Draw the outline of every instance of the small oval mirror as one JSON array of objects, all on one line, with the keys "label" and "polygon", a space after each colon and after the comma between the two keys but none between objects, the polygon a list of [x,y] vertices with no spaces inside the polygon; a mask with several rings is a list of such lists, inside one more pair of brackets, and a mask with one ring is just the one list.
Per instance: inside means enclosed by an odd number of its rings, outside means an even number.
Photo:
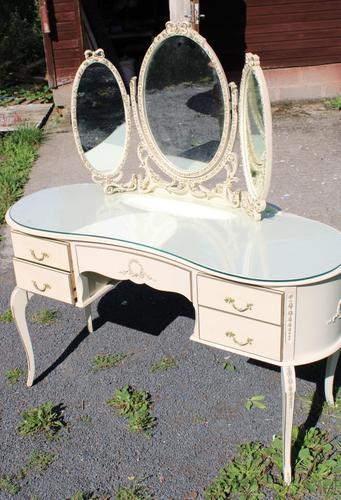
[{"label": "small oval mirror", "polygon": [[225,76],[218,59],[202,37],[198,34],[189,30],[186,34],[172,33],[167,31],[154,41],[143,62],[139,79],[139,106],[144,132],[148,137],[148,143],[153,149],[158,164],[163,166],[165,171],[171,175],[187,177],[197,177],[210,170],[219,160],[226,149],[229,127],[229,91]]},{"label": "small oval mirror", "polygon": [[123,82],[117,70],[104,56],[103,51],[99,50],[94,53],[90,53],[79,69],[75,78],[72,95],[72,121],[75,139],[78,150],[86,166],[92,171],[93,175],[118,175],[126,156],[130,132],[129,127],[129,108],[128,99]]},{"label": "small oval mirror", "polygon": [[272,133],[271,110],[269,97],[263,72],[259,64],[259,60],[258,56],[251,54],[246,54],[246,63],[243,70],[240,93],[240,115],[239,128],[244,172],[249,193],[254,200],[265,200],[269,190],[270,184],[272,161]]}]

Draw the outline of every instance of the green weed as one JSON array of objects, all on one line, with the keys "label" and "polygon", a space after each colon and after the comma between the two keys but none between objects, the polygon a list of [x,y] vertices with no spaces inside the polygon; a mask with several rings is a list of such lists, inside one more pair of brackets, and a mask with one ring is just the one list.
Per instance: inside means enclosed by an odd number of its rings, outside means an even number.
[{"label": "green weed", "polygon": [[12,476],[7,475],[0,478],[0,491],[7,493],[12,496],[16,495],[20,490],[21,489],[15,478]]},{"label": "green weed", "polygon": [[152,500],[153,497],[149,494],[148,489],[142,482],[141,480],[135,480],[133,483],[127,486],[120,486],[115,494],[115,500]]},{"label": "green weed", "polygon": [[5,135],[0,141],[0,225],[4,220],[5,214],[10,205],[22,196],[24,187],[29,177],[30,169],[38,154],[38,148],[42,141],[43,135],[42,131],[34,127],[21,127],[13,133]]},{"label": "green weed", "polygon": [[160,371],[165,371],[172,368],[177,368],[177,364],[175,358],[174,358],[170,356],[165,356],[157,363],[153,364],[151,368],[151,372],[154,373]]},{"label": "green weed", "polygon": [[234,364],[230,362],[223,362],[222,365],[223,365],[223,369],[227,371],[232,371],[230,372],[236,371],[236,368]]},{"label": "green weed", "polygon": [[84,424],[88,424],[88,425],[92,423],[92,417],[88,415],[84,415],[80,416],[80,421],[84,423]]},{"label": "green weed", "polygon": [[2,90],[0,90],[0,106],[14,105],[24,103],[22,102],[31,103],[37,101],[41,103],[49,103],[53,101],[53,96],[52,92],[47,85],[30,85],[25,87],[16,85],[17,86],[9,86]]},{"label": "green weed", "polygon": [[208,423],[207,419],[205,417],[201,416],[195,416],[193,419],[193,424],[199,424],[204,425]]},{"label": "green weed", "polygon": [[337,96],[337,97],[330,99],[326,100],[326,103],[328,107],[335,109],[341,110],[341,96]]},{"label": "green weed", "polygon": [[111,368],[116,366],[126,358],[126,355],[125,355],[118,353],[113,355],[109,354],[99,354],[94,357],[92,361],[92,366],[91,370],[95,373],[103,369]]},{"label": "green weed", "polygon": [[32,435],[42,432],[46,433],[48,437],[52,437],[57,431],[65,425],[59,408],[49,401],[39,406],[23,412],[22,415],[22,420],[17,427],[20,434],[25,436]]},{"label": "green weed", "polygon": [[43,310],[36,312],[32,317],[32,321],[36,323],[47,325],[49,325],[55,322],[58,316],[58,312],[54,310],[44,309]]},{"label": "green weed", "polygon": [[7,378],[8,383],[13,385],[17,383],[22,375],[22,370],[18,367],[11,370],[8,370],[5,374],[6,380]]},{"label": "green weed", "polygon": [[244,406],[248,411],[255,407],[259,409],[266,409],[267,407],[267,405],[261,401],[264,401],[265,397],[264,395],[256,395],[247,399]]},{"label": "green weed", "polygon": [[33,453],[28,463],[28,468],[33,468],[37,470],[40,474],[44,473],[49,467],[56,459],[56,455],[49,453],[40,452],[36,452],[34,453]]},{"label": "green weed", "polygon": [[316,498],[335,499],[341,497],[341,455],[335,445],[330,442],[325,432],[317,428],[312,428],[306,431],[294,428],[293,433],[294,451],[293,456],[295,457],[293,482],[289,485],[284,484],[282,476],[282,438],[275,437],[270,448],[266,448],[259,442],[240,445],[238,455],[225,467],[221,469],[218,476],[205,491],[205,499],[209,500],[229,498],[234,495],[241,500],[251,498],[255,500],[271,497],[297,500],[307,496]]},{"label": "green weed", "polygon": [[4,311],[4,312],[0,314],[0,322],[9,323],[11,323],[13,320],[14,319],[10,308],[9,308]]},{"label": "green weed", "polygon": [[117,390],[114,397],[110,400],[107,401],[107,404],[118,409],[120,414],[124,416],[128,419],[128,427],[130,431],[135,432],[147,431],[153,428],[156,424],[156,418],[151,415],[149,411],[151,402],[150,399],[150,395],[145,391],[139,391],[134,389],[128,385],[125,386]]}]

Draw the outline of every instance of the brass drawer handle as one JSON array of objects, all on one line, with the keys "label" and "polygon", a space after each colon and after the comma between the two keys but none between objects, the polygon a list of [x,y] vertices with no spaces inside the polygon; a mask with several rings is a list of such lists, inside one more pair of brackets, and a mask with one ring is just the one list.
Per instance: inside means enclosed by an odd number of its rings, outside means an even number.
[{"label": "brass drawer handle", "polygon": [[46,258],[50,257],[49,256],[46,252],[42,252],[40,257],[38,257],[35,253],[34,249],[30,249],[30,252],[33,258],[36,260],[41,262],[42,261]]},{"label": "brass drawer handle", "polygon": [[252,345],[253,343],[253,339],[249,337],[248,336],[245,342],[240,342],[235,338],[236,336],[236,334],[230,331],[228,333],[227,331],[225,335],[228,337],[231,337],[234,343],[240,346]]},{"label": "brass drawer handle", "polygon": [[47,289],[51,289],[51,286],[50,285],[46,283],[40,288],[36,281],[32,281],[34,288],[41,292],[45,292]]},{"label": "brass drawer handle", "polygon": [[252,309],[253,305],[252,303],[247,303],[245,307],[239,307],[236,305],[235,304],[235,299],[234,299],[231,297],[227,297],[224,299],[227,304],[231,304],[233,308],[239,312],[245,312]]}]

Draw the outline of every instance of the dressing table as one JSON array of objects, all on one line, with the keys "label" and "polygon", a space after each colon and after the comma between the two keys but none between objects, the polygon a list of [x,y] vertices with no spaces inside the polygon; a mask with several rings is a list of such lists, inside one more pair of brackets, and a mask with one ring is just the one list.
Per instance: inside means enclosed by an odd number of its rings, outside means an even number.
[{"label": "dressing table", "polygon": [[[238,100],[236,84],[229,84],[217,57],[204,39],[187,24],[167,23],[166,28],[154,41],[146,53],[138,80],[131,80],[129,97],[118,72],[99,50],[93,53],[89,51],[75,78],[72,100],[72,120],[77,147],[94,183],[50,188],[25,197],[9,209],[6,219],[11,228],[14,253],[13,260],[17,285],[12,294],[11,307],[27,355],[28,369],[27,386],[33,385],[35,373],[34,355],[25,317],[25,307],[32,294],[40,294],[84,309],[88,328],[92,332],[91,303],[123,279],[182,294],[193,303],[196,317],[191,340],[281,367],[283,403],[283,475],[288,484],[291,480],[291,438],[295,390],[295,366],[327,358],[325,389],[327,401],[333,405],[333,380],[340,348],[341,286],[341,233],[321,223],[283,212],[266,204],[271,174],[271,113],[265,80],[257,56],[247,53]],[[138,164],[134,172],[127,175],[126,166],[133,119],[139,133]],[[233,190],[239,160],[233,149],[238,127],[247,191]]]}]

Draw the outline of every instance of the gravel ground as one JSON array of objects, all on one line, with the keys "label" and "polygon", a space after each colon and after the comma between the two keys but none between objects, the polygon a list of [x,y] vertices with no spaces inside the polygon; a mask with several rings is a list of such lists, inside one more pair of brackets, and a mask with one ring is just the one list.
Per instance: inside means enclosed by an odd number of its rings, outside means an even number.
[{"label": "gravel ground", "polygon": [[[96,333],[90,334],[85,330],[82,310],[37,296],[28,305],[27,312],[36,358],[38,380],[31,389],[26,388],[23,376],[17,385],[9,386],[5,379],[5,372],[18,366],[26,373],[25,355],[13,324],[0,323],[1,352],[0,377],[1,390],[0,411],[1,475],[18,473],[34,451],[50,451],[58,457],[43,476],[30,472],[22,481],[17,498],[60,500],[69,498],[78,490],[100,494],[113,493],[119,485],[129,483],[129,477],[145,478],[145,483],[159,499],[202,498],[203,490],[217,474],[220,467],[233,457],[239,444],[257,439],[268,445],[274,434],[281,432],[280,371],[275,367],[190,342],[194,324],[193,305],[180,295],[157,292],[146,286],[136,286],[129,282],[123,282],[94,305]],[[340,113],[325,109],[321,102],[291,106],[275,106],[274,111],[274,141],[275,145],[272,187],[269,200],[283,208],[330,224],[341,229],[340,162],[341,153],[340,132]],[[53,129],[34,168],[27,192],[53,185],[79,181],[89,178],[87,171],[81,169],[69,130],[59,134]],[[127,383],[150,392],[153,402],[152,413],[158,420],[151,438],[128,432],[125,420],[105,404],[116,390]],[[51,441],[41,436],[35,438],[19,436],[16,429],[22,411],[49,400],[63,407],[63,414],[67,427],[61,431],[59,440]],[[5,238],[0,247],[1,262],[0,275],[0,313],[8,307],[10,294],[14,286],[14,277],[10,261],[11,253],[6,230],[2,228]],[[297,369],[297,390],[299,397],[315,392],[321,396],[324,362]],[[91,360],[97,353],[117,353],[129,354],[119,367],[101,371],[95,374],[90,371]],[[308,425],[316,425],[319,411],[311,412],[297,396],[294,421],[298,425],[308,421]],[[32,323],[34,312],[47,308],[57,311],[57,321],[49,326]],[[171,355],[177,360],[178,368],[151,374],[150,367],[165,355]],[[245,410],[244,405],[247,398],[256,394],[264,394],[267,405],[266,410]],[[334,418],[319,418],[318,425],[329,430],[333,438],[341,430]],[[237,367],[235,372],[224,370],[222,364],[227,359]],[[0,499],[10,497],[0,492]],[[91,422],[87,422],[84,416],[91,416]]]}]

